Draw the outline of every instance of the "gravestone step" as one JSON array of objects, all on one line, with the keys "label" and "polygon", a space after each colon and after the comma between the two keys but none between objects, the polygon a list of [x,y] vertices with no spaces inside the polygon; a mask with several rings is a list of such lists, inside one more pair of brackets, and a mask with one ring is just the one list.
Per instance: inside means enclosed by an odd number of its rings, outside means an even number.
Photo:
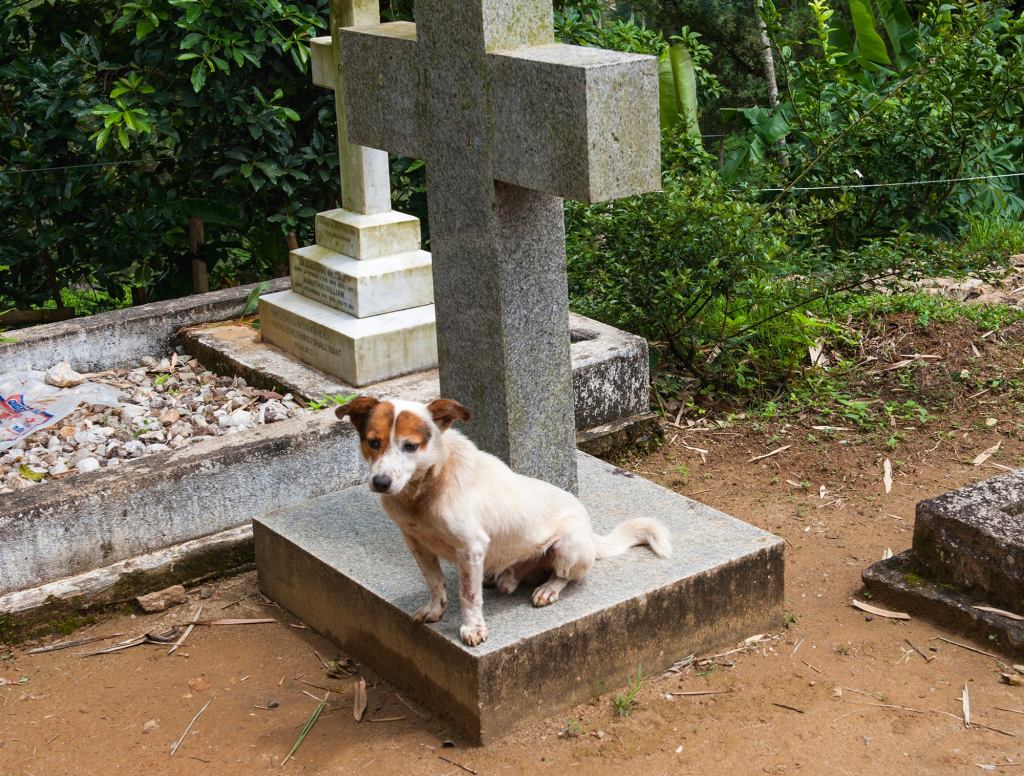
[{"label": "gravestone step", "polygon": [[400,375],[431,368],[437,365],[436,331],[434,305],[428,305],[365,318],[355,318],[289,290],[261,297],[259,303],[260,329],[263,340],[282,349],[303,361],[358,387]]},{"label": "gravestone step", "polygon": [[467,647],[459,641],[457,581],[454,569],[445,563],[450,606],[443,621],[434,625],[413,624],[410,614],[426,601],[426,587],[396,528],[367,487],[360,486],[258,517],[254,522],[257,564],[262,591],[389,681],[462,729],[471,740],[487,743],[529,720],[542,719],[621,685],[640,667],[645,676],[660,672],[688,654],[704,652],[780,625],[783,605],[783,541],[774,536],[584,454],[577,454],[580,496],[590,510],[596,530],[603,533],[622,520],[642,515],[659,519],[671,529],[675,551],[672,559],[659,559],[645,548],[635,548],[619,558],[600,560],[585,581],[568,586],[556,604],[540,609],[531,607],[528,588],[507,596],[486,589],[484,609],[491,636],[479,647]]},{"label": "gravestone step", "polygon": [[303,296],[359,318],[367,317],[432,304],[433,292],[431,257],[429,252],[418,250],[394,254],[370,260],[359,260],[315,244],[290,252],[290,271],[292,290]]},{"label": "gravestone step", "polygon": [[336,209],[315,214],[315,235],[317,244],[336,252],[358,259],[370,259],[420,249],[420,223],[417,217],[394,211],[377,214],[363,214],[344,209]]}]

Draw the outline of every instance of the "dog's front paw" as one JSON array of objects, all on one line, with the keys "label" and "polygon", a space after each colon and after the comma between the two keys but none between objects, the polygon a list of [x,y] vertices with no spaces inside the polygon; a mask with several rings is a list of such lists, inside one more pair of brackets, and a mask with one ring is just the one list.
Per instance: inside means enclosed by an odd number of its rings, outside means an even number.
[{"label": "dog's front paw", "polygon": [[464,625],[460,627],[460,636],[463,642],[470,646],[476,646],[486,640],[488,635],[486,626],[482,623],[478,625]]},{"label": "dog's front paw", "polygon": [[414,623],[432,623],[437,622],[442,619],[445,606],[444,602],[435,602],[431,601],[420,608],[413,614],[412,618]]}]

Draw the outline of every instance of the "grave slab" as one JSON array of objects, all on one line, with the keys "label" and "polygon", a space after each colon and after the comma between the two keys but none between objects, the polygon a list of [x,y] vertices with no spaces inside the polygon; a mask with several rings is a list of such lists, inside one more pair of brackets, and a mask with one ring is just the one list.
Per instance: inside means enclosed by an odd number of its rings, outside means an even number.
[{"label": "grave slab", "polygon": [[[645,548],[636,548],[621,557],[599,561],[588,578],[567,588],[554,606],[534,610],[526,588],[508,597],[485,589],[485,610],[491,637],[475,648],[459,641],[457,603],[450,605],[444,621],[433,625],[413,624],[410,614],[426,600],[426,587],[397,530],[381,509],[377,497],[362,485],[258,517],[254,522],[256,562],[263,591],[310,626],[335,641],[352,656],[462,729],[473,742],[487,743],[529,721],[544,718],[620,685],[641,666],[646,675],[660,672],[685,655],[703,652],[780,625],[783,601],[783,541],[774,536],[584,454],[577,454],[581,498],[591,511],[596,530],[604,532],[622,520],[639,515],[659,518],[671,529],[675,551],[671,560],[658,559]],[[450,602],[457,602],[456,571],[446,568]]]},{"label": "grave slab", "polygon": [[420,246],[420,222],[416,217],[395,211],[366,215],[343,209],[320,212],[315,216],[315,232],[316,244],[332,251],[359,259],[372,259],[392,254],[418,250]]},{"label": "grave slab", "polygon": [[432,304],[433,292],[431,253],[420,250],[394,254],[371,260],[358,260],[317,245],[313,245],[290,251],[290,274],[292,281],[292,290],[301,295],[356,317],[361,318]]},{"label": "grave slab", "polygon": [[433,304],[364,318],[356,318],[288,290],[260,297],[259,312],[262,337],[268,342],[329,373],[350,375],[353,386],[362,386],[398,375],[431,368],[437,361],[436,329]]}]

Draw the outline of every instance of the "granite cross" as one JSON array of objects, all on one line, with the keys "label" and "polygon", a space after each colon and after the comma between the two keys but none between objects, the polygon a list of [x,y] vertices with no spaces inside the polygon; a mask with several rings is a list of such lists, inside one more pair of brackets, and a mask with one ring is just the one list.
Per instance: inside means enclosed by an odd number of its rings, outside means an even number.
[{"label": "granite cross", "polygon": [[516,470],[576,490],[575,434],[562,197],[596,202],[660,188],[657,61],[653,58],[553,43],[552,0],[419,0],[416,4],[418,24],[399,22],[340,29],[338,38],[348,138],[353,143],[425,160],[442,394],[462,401],[476,413],[468,432],[482,448],[503,458]]}]

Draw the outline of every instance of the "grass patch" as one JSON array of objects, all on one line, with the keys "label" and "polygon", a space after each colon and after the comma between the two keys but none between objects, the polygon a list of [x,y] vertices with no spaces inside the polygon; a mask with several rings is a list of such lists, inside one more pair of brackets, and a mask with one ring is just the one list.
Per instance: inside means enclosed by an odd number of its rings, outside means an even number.
[{"label": "grass patch", "polygon": [[631,715],[637,706],[637,699],[641,689],[643,679],[641,663],[638,663],[636,675],[629,680],[626,691],[618,693],[613,697],[613,706],[617,714],[624,717]]},{"label": "grass patch", "polygon": [[308,403],[307,409],[311,411],[317,411],[327,407],[344,405],[354,398],[358,394],[347,394],[340,393],[326,395],[317,400],[314,400]]},{"label": "grass patch", "polygon": [[832,302],[827,313],[836,320],[849,316],[856,320],[866,322],[878,322],[886,316],[909,313],[916,316],[916,326],[926,328],[932,323],[951,323],[961,320],[969,321],[986,331],[1005,327],[1024,320],[1024,311],[999,304],[974,304],[962,302],[923,292],[888,294],[851,294]]}]

